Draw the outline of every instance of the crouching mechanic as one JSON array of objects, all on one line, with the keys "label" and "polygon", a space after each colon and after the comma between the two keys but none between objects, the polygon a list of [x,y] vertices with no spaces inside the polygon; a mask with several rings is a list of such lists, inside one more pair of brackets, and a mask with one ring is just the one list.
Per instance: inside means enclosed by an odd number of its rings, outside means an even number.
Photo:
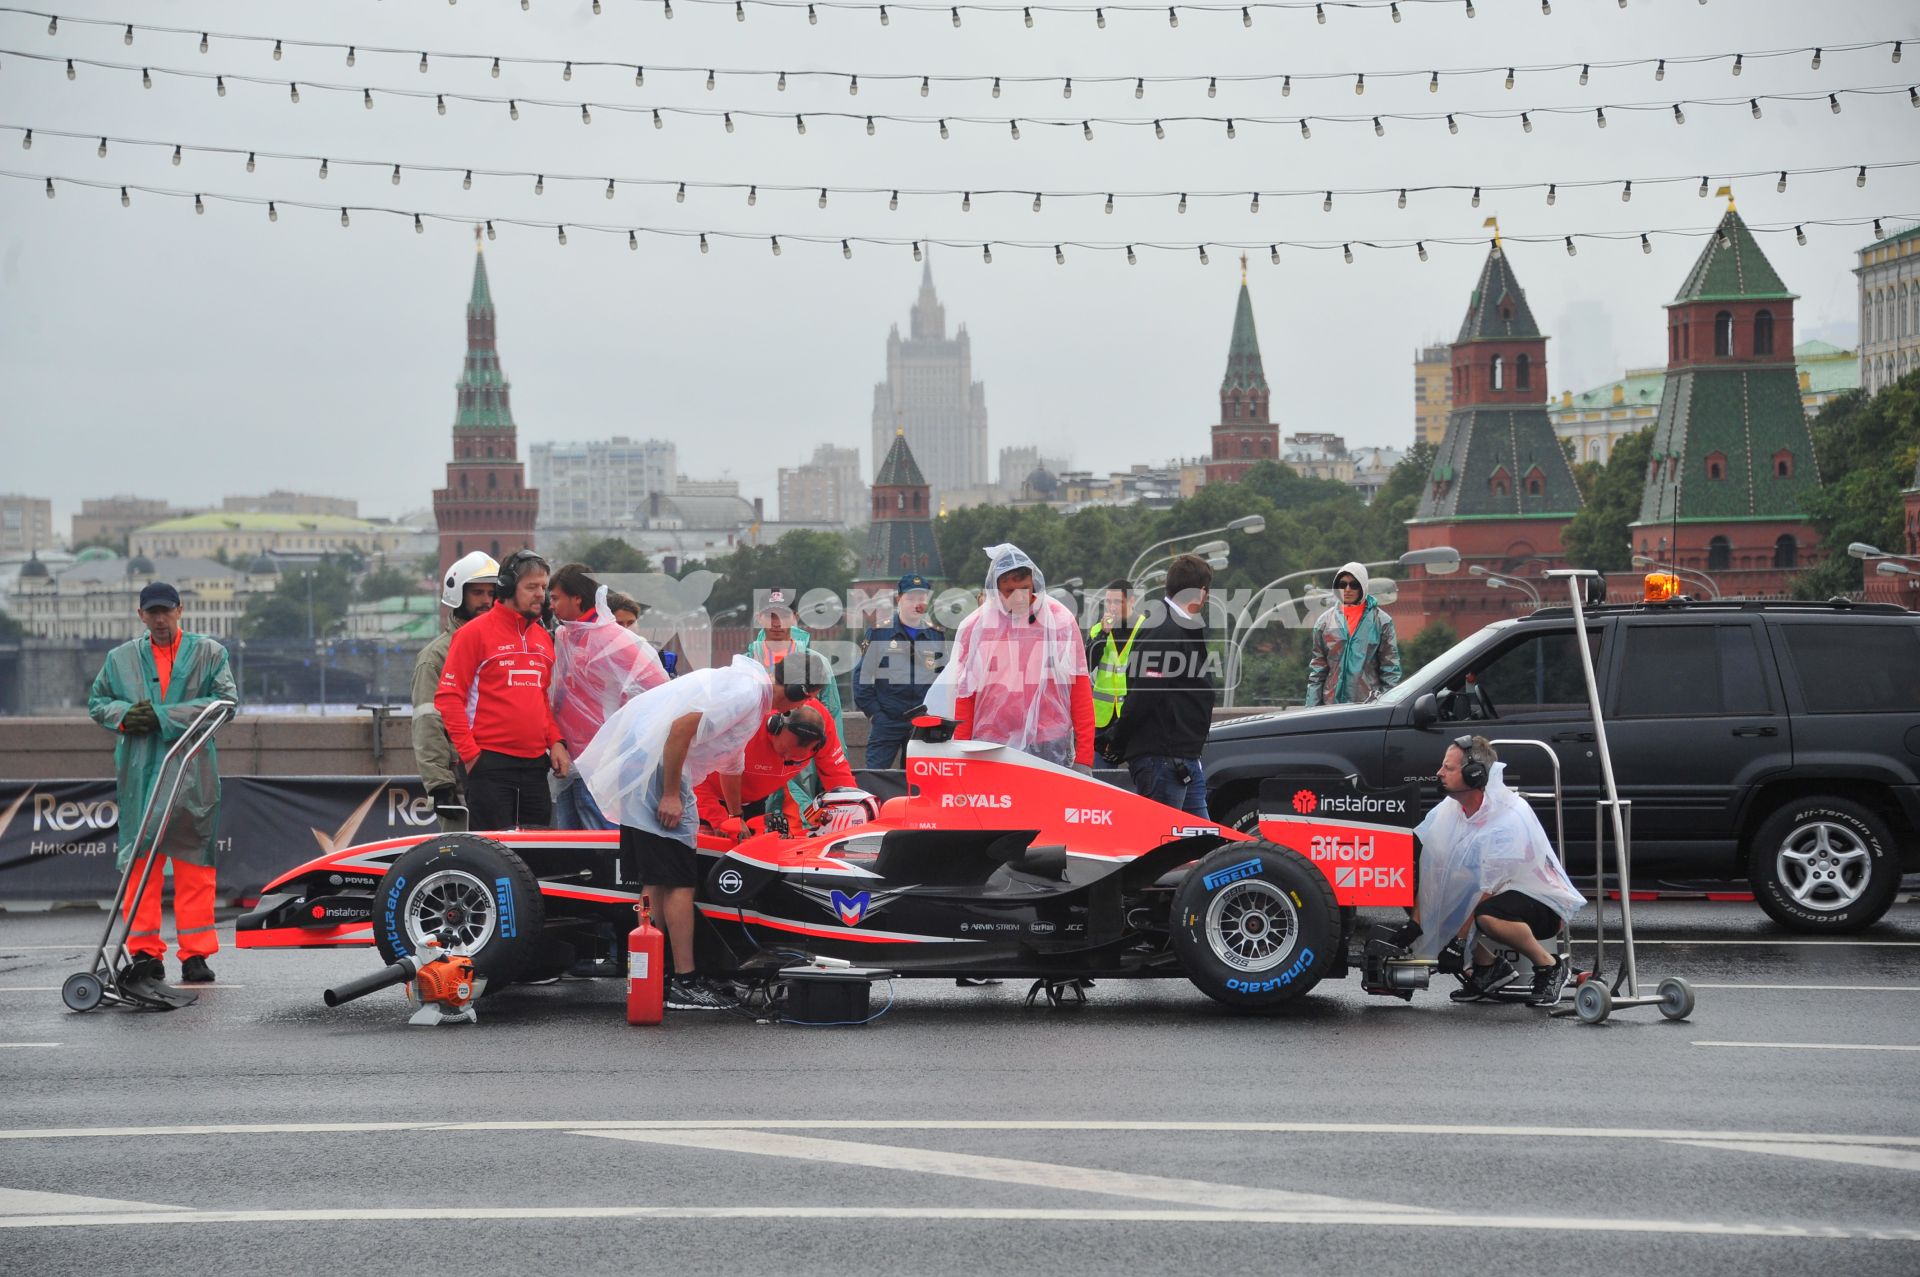
[{"label": "crouching mechanic", "polygon": [[[805,704],[805,686],[825,669],[824,657],[798,651],[781,660],[771,672],[750,657],[736,657],[727,667],[695,671],[627,703],[607,720],[576,764],[599,809],[620,826],[620,854],[653,902],[666,930],[672,965],[665,995],[667,1007],[684,1010],[725,1009],[735,1000],[724,986],[698,973],[694,945],[694,895],[700,871],[696,848],[699,820],[693,783],[715,773],[740,775],[746,749],[757,734],[768,734],[779,757],[811,759],[812,744],[801,740],[792,725],[819,713]],[[802,663],[790,672],[788,660]]]},{"label": "crouching mechanic", "polygon": [[1485,999],[1517,978],[1513,966],[1491,950],[1490,942],[1517,949],[1533,962],[1533,983],[1529,1006],[1552,1006],[1559,1001],[1571,975],[1567,960],[1550,955],[1541,942],[1553,938],[1586,901],[1569,880],[1528,802],[1504,784],[1504,767],[1484,736],[1461,736],[1448,747],[1437,775],[1447,797],[1414,830],[1422,850],[1414,922],[1402,932],[1402,941],[1417,941],[1424,957],[1455,937],[1465,942],[1473,931],[1473,965],[1453,1000],[1467,1002]]}]

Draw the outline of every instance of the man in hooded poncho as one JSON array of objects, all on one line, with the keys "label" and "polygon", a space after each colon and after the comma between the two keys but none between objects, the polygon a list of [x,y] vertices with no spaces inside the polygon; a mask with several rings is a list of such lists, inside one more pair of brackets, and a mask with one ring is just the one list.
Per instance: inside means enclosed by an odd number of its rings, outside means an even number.
[{"label": "man in hooded poncho", "polygon": [[947,666],[928,695],[928,709],[956,720],[955,737],[1003,743],[1051,763],[1091,773],[1094,753],[1095,718],[1084,641],[1072,610],[1046,593],[1044,576],[1031,558],[1009,542],[985,549],[990,562],[980,607],[959,624]]},{"label": "man in hooded poncho", "polygon": [[[116,865],[121,872],[145,873],[144,857],[156,855],[172,862],[177,943],[184,982],[203,983],[215,979],[206,959],[218,950],[214,916],[216,877],[214,862],[220,794],[217,760],[212,742],[186,763],[174,813],[160,845],[153,845],[163,812],[146,821],[143,844],[135,845],[148,805],[156,800],[164,756],[206,706],[217,700],[238,700],[226,650],[211,638],[181,630],[181,596],[169,582],[151,582],[139,595],[140,616],[149,633],[112,649],[91,687],[88,706],[91,719],[116,735],[115,756],[120,837]],[[163,867],[156,865],[135,913],[131,898],[125,902],[129,915],[128,949],[140,971],[128,974],[160,981],[166,946],[161,936]]]},{"label": "man in hooded poncho", "polygon": [[1400,680],[1401,670],[1394,622],[1368,592],[1370,581],[1365,565],[1350,561],[1335,574],[1335,603],[1320,616],[1313,629],[1305,705],[1309,707],[1324,704],[1363,703],[1395,686]]},{"label": "man in hooded poncho", "polygon": [[[667,684],[669,677],[651,643],[620,625],[612,613],[607,590],[583,564],[567,563],[554,570],[549,589],[551,606],[556,619],[554,671],[550,697],[555,725],[569,753],[576,757],[584,752],[608,717],[642,692]],[[554,802],[555,826],[564,829],[611,829],[616,826],[600,812],[577,773],[558,779]]]},{"label": "man in hooded poncho", "polygon": [[1421,849],[1415,917],[1403,935],[1414,942],[1414,953],[1431,958],[1448,942],[1479,932],[1472,946],[1475,965],[1454,1001],[1485,999],[1515,979],[1513,965],[1493,953],[1489,941],[1517,949],[1535,964],[1530,1005],[1553,1006],[1563,993],[1571,972],[1566,960],[1549,954],[1540,941],[1554,937],[1586,902],[1568,878],[1530,804],[1504,783],[1504,767],[1484,737],[1463,735],[1447,748],[1437,776],[1447,795],[1414,831]]}]

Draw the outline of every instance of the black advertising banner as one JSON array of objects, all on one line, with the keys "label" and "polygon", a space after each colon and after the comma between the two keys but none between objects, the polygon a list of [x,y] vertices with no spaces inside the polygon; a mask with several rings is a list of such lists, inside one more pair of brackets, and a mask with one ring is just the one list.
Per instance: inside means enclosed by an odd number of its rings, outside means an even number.
[{"label": "black advertising banner", "polygon": [[[277,876],[321,854],[347,846],[435,832],[437,824],[418,777],[275,777],[223,776],[217,861],[220,899],[225,903],[252,896]],[[114,782],[107,780],[0,781],[0,907],[9,902],[36,904],[111,900],[117,886],[116,857],[118,813]],[[858,784],[883,799],[904,793],[903,771],[856,771]]]}]

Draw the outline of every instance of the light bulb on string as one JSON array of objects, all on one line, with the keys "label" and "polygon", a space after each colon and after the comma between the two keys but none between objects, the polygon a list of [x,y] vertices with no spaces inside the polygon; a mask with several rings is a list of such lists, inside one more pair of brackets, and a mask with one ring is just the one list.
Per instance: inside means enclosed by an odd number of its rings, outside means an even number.
[{"label": "light bulb on string", "polygon": [[1675,123],[1679,125],[1685,125],[1685,115],[1680,104],[1675,103],[1672,108],[1672,112]]},{"label": "light bulb on string", "polygon": [[108,151],[107,139],[102,135],[97,148],[97,156],[102,159],[106,158]]},{"label": "light bulb on string", "polygon": [[1398,195],[1397,207],[1403,211],[1407,205],[1407,192],[1405,188],[1401,188]]},{"label": "light bulb on string", "polygon": [[298,104],[300,100],[297,82],[290,84],[290,101],[294,104]]},{"label": "light bulb on string", "polygon": [[1529,114],[1524,111],[1520,114],[1520,119],[1524,132],[1529,134],[1533,131]]},{"label": "light bulb on string", "polygon": [[1291,79],[1290,75],[1283,75],[1282,91],[1282,97],[1288,97],[1291,93]]},{"label": "light bulb on string", "polygon": [[274,61],[281,61],[283,57],[282,41],[276,38],[272,52],[272,57]]},{"label": "light bulb on string", "polygon": [[153,82],[149,68],[142,67],[142,84],[144,89],[151,89]]},{"label": "light bulb on string", "polygon": [[1384,137],[1384,127],[1380,116],[1375,116],[1373,119],[1373,129],[1377,137]]},{"label": "light bulb on string", "polygon": [[1155,135],[1157,140],[1164,140],[1165,136],[1164,126],[1160,120],[1156,119],[1154,122],[1154,127]]},{"label": "light bulb on string", "polygon": [[1391,20],[1397,24],[1402,21],[1402,17],[1397,0],[1389,5]]},{"label": "light bulb on string", "polygon": [[818,208],[825,209],[828,205],[828,192],[823,186],[820,190],[818,198]]},{"label": "light bulb on string", "polygon": [[1817,47],[1813,51],[1810,65],[1810,69],[1815,70],[1820,70],[1822,59],[1822,49]]},{"label": "light bulb on string", "polygon": [[809,4],[807,9],[808,15],[808,20],[810,25],[817,25],[818,21],[817,14],[813,5]]},{"label": "light bulb on string", "polygon": [[1731,74],[1735,76],[1741,75],[1743,71],[1743,54],[1736,54],[1731,67]]},{"label": "light bulb on string", "polygon": [[277,207],[273,201],[269,201],[268,206],[268,214],[270,222],[277,222],[278,218]]},{"label": "light bulb on string", "polygon": [[1504,83],[1505,88],[1510,91],[1514,89],[1515,85],[1515,68],[1509,67],[1507,71]]},{"label": "light bulb on string", "polygon": [[652,111],[652,118],[653,126],[657,129],[664,129],[664,121],[660,112],[657,108]]},{"label": "light bulb on string", "polygon": [[996,76],[992,79],[991,94],[992,98],[997,99],[1001,96],[1001,81],[1000,77]]},{"label": "light bulb on string", "polygon": [[1873,219],[1872,231],[1876,241],[1885,237],[1881,219],[1877,217]]},{"label": "light bulb on string", "polygon": [[699,241],[700,251],[704,254],[709,252],[709,245],[705,232],[699,234]]},{"label": "light bulb on string", "polygon": [[1055,260],[1057,265],[1065,265],[1065,259],[1064,254],[1060,245],[1056,244],[1054,247],[1054,252]]},{"label": "light bulb on string", "polygon": [[1424,261],[1429,260],[1429,255],[1424,245],[1424,241],[1417,241],[1416,244],[1419,260]]},{"label": "light bulb on string", "polygon": [[920,96],[926,99],[930,94],[930,77],[923,76],[920,87]]},{"label": "light bulb on string", "polygon": [[1473,189],[1471,199],[1471,207],[1476,208],[1480,207],[1481,203],[1481,188],[1476,185]]},{"label": "light bulb on string", "polygon": [[1788,175],[1786,170],[1780,171],[1776,187],[1777,193],[1786,193],[1788,182]]},{"label": "light bulb on string", "polygon": [[216,91],[218,96],[222,97],[226,96],[227,91],[224,81],[224,77],[216,75]]},{"label": "light bulb on string", "polygon": [[757,204],[757,186],[750,185],[747,197],[747,202],[750,207]]},{"label": "light bulb on string", "polygon": [[[31,129],[27,129],[24,133],[22,141],[22,149],[29,150],[32,148],[33,133]],[[178,152],[179,148],[176,147],[175,163],[179,164]]]},{"label": "light bulb on string", "polygon": [[913,241],[913,257],[914,261],[918,262],[922,260],[922,249],[919,241]]},{"label": "light bulb on string", "polygon": [[50,36],[57,36],[58,32],[58,20],[57,16],[50,19],[48,24],[47,33]]},{"label": "light bulb on string", "polygon": [[501,64],[500,60],[497,56],[492,59],[491,70],[491,76],[496,79],[499,78],[501,71]]},{"label": "light bulb on string", "polygon": [[1762,118],[1762,109],[1756,97],[1750,100],[1750,106],[1751,114],[1754,119],[1758,119]]},{"label": "light bulb on string", "polygon": [[130,207],[130,198],[127,186],[123,186],[120,189],[120,194],[121,202],[123,207]]},{"label": "light bulb on string", "polygon": [[[196,214],[204,214],[205,210],[204,202],[201,195],[196,193],[194,200],[194,206]],[[48,192],[51,194],[51,187]]]},{"label": "light bulb on string", "polygon": [[774,256],[779,256],[781,253],[781,247],[777,236],[770,237],[771,247],[771,251]]},{"label": "light bulb on string", "polygon": [[629,245],[630,251],[637,251],[638,246],[637,239],[637,234],[631,230],[629,232]]},{"label": "light bulb on string", "polygon": [[1106,26],[1106,21],[1103,8],[1096,8],[1096,24],[1098,28],[1104,30]]},{"label": "light bulb on string", "polygon": [[1657,60],[1655,75],[1656,82],[1664,81],[1666,70],[1666,63],[1664,57]]},{"label": "light bulb on string", "polygon": [[1023,8],[1024,21],[1024,25],[1030,29],[1034,26],[1034,20],[1031,7]]},{"label": "light bulb on string", "polygon": [[1093,132],[1091,128],[1090,121],[1083,120],[1083,138],[1090,143],[1093,139]]},{"label": "light bulb on string", "polygon": [[473,174],[471,169],[464,171],[463,180],[463,190],[471,190],[472,186]]},{"label": "light bulb on string", "polygon": [[318,172],[318,177],[324,181],[329,175],[329,161],[323,157]]},{"label": "light bulb on string", "polygon": [[1243,6],[1241,12],[1244,28],[1250,28],[1253,23],[1252,16],[1249,8]]},{"label": "light bulb on string", "polygon": [[1732,247],[1732,242],[1730,238],[1723,229],[1716,231],[1716,246],[1724,249]]},{"label": "light bulb on string", "polygon": [[340,225],[344,228],[350,227],[350,219],[348,211],[344,206],[341,210]]},{"label": "light bulb on string", "polygon": [[[570,83],[573,78],[573,66],[570,60],[565,63],[563,70],[563,81]],[[709,84],[710,89],[712,84]]]},{"label": "light bulb on string", "polygon": [[1230,141],[1237,137],[1234,120],[1230,116],[1226,122],[1226,136]]},{"label": "light bulb on string", "polygon": [[1459,128],[1455,117],[1449,112],[1446,117],[1446,121],[1449,133],[1457,135],[1459,131]]},{"label": "light bulb on string", "polygon": [[1133,245],[1129,244],[1126,248],[1126,257],[1127,263],[1131,266],[1137,264],[1137,260]]},{"label": "light bulb on string", "polygon": [[1032,205],[1032,212],[1039,213],[1042,208],[1042,195],[1036,191]]},{"label": "light bulb on string", "polygon": [[849,240],[842,239],[843,258],[847,259],[851,259],[852,253]]},{"label": "light bulb on string", "polygon": [[256,167],[256,158],[254,152],[249,152],[246,164],[246,171],[250,173],[254,172]]},{"label": "light bulb on string", "polygon": [[204,55],[208,53],[209,49],[209,33],[203,32],[200,39],[199,48],[199,52]]},{"label": "light bulb on string", "polygon": [[990,245],[982,244],[983,254],[983,262],[986,264],[991,264],[992,260]]},{"label": "light bulb on string", "polygon": [[1623,186],[1621,194],[1621,202],[1626,203],[1631,201],[1632,195],[1632,184],[1631,180],[1627,180]]},{"label": "light bulb on string", "polygon": [[1179,24],[1178,14],[1174,8],[1170,6],[1168,10],[1169,23],[1170,27],[1177,28]]},{"label": "light bulb on string", "polygon": [[363,89],[363,106],[367,109],[372,109],[374,104],[371,94],[370,89]]},{"label": "light bulb on string", "polygon": [[1807,238],[1802,226],[1796,225],[1795,230],[1796,241],[1798,245],[1803,246],[1807,243]]},{"label": "light bulb on string", "polygon": [[66,75],[71,82],[77,78],[77,71],[74,63],[70,58],[66,62]]},{"label": "light bulb on string", "polygon": [[1440,80],[1437,71],[1431,73],[1428,87],[1429,93],[1438,93],[1440,86]]},{"label": "light bulb on string", "polygon": [[45,181],[45,194],[48,199],[53,199],[56,195],[54,184],[52,178],[48,177]]},{"label": "light bulb on string", "polygon": [[1893,44],[1891,52],[1891,62],[1898,65],[1902,59],[1902,42],[1897,40]]},{"label": "light bulb on string", "polygon": [[1333,207],[1333,198],[1330,190],[1325,193],[1323,200],[1323,212],[1330,213]]},{"label": "light bulb on string", "polygon": [[557,244],[564,247],[568,241],[564,224],[557,226]]},{"label": "light bulb on string", "polygon": [[1310,127],[1308,121],[1303,117],[1300,122],[1300,131],[1303,139],[1310,139],[1311,135]]},{"label": "light bulb on string", "polygon": [[420,214],[414,213],[414,228],[417,234],[424,232],[424,225]]},{"label": "light bulb on string", "polygon": [[1365,91],[1365,77],[1364,73],[1357,73],[1354,87],[1355,96],[1364,95]]},{"label": "light bulb on string", "polygon": [[943,118],[938,121],[939,136],[942,140],[946,140],[950,137],[947,121]]},{"label": "light bulb on string", "polygon": [[1326,23],[1326,15],[1322,4],[1316,2],[1315,7],[1315,11],[1317,23],[1323,25]]},{"label": "light bulb on string", "polygon": [[1137,100],[1143,99],[1144,95],[1144,77],[1136,79],[1134,94]]},{"label": "light bulb on string", "polygon": [[540,174],[536,176],[536,181],[533,188],[533,192],[536,196],[544,194],[544,175]]},{"label": "light bulb on string", "polygon": [[494,226],[490,219],[485,224],[485,229],[487,238],[490,242],[496,238],[496,234]]},{"label": "light bulb on string", "polygon": [[1354,256],[1352,252],[1350,243],[1343,245],[1343,256],[1346,264],[1352,264],[1354,260]]},{"label": "light bulb on string", "polygon": [[1590,75],[1590,66],[1583,63],[1579,77],[1579,84],[1584,87],[1589,83]]},{"label": "light bulb on string", "polygon": [[1113,213],[1114,209],[1114,196],[1109,192],[1106,197],[1103,208],[1104,213],[1109,215]]},{"label": "light bulb on string", "polygon": [[1207,95],[1210,100],[1217,96],[1217,77],[1210,77],[1208,82]]},{"label": "light bulb on string", "polygon": [[1021,138],[1017,120],[1009,120],[1011,140],[1017,141]]},{"label": "light bulb on string", "polygon": [[726,132],[730,134],[736,130],[729,111],[723,114],[723,123]]},{"label": "light bulb on string", "polygon": [[951,21],[953,27],[958,28],[961,26],[961,18],[959,10],[956,6],[951,9]]},{"label": "light bulb on string", "polygon": [[1702,175],[1697,193],[1699,198],[1707,198],[1709,191],[1709,180],[1707,176]]},{"label": "light bulb on string", "polygon": [[879,8],[879,21],[882,26],[890,25],[890,20],[886,5],[881,5]]},{"label": "light bulb on string", "polygon": [[1650,254],[1652,251],[1652,246],[1649,238],[1644,232],[1640,236],[1640,243],[1642,254]]},{"label": "light bulb on string", "polygon": [[1467,18],[1471,19],[1476,16],[1476,9],[1473,0],[1465,0],[1465,13]]},{"label": "light bulb on string", "polygon": [[1548,206],[1552,206],[1556,204],[1557,200],[1557,185],[1550,183],[1546,195],[1546,202]]},{"label": "light bulb on string", "polygon": [[1182,192],[1179,197],[1177,205],[1177,213],[1184,214],[1188,211],[1188,199],[1186,193]]},{"label": "light bulb on string", "polygon": [[402,171],[400,165],[396,164],[392,167],[391,178],[391,184],[397,186],[401,183],[402,177]]},{"label": "light bulb on string", "polygon": [[422,74],[426,74],[429,70],[427,54],[423,50],[418,66],[418,71]]},{"label": "light bulb on string", "polygon": [[707,91],[714,91],[716,87],[716,77],[714,72],[711,68],[708,72],[705,84]]},{"label": "light bulb on string", "polygon": [[1856,176],[1856,186],[1862,188],[1866,185],[1867,177],[1867,170],[1864,165],[1859,167]]},{"label": "light bulb on string", "polygon": [[778,75],[776,83],[776,90],[782,92],[786,91],[787,85],[786,73],[782,70]]},{"label": "light bulb on string", "polygon": [[966,213],[971,211],[971,199],[970,192],[963,192],[963,198],[961,206],[961,212]]},{"label": "light bulb on string", "polygon": [[1831,112],[1836,115],[1841,113],[1842,108],[1836,94],[1829,93],[1829,104]]},{"label": "light bulb on string", "polygon": [[891,193],[889,200],[889,211],[897,211],[899,204],[899,192],[896,190]]},{"label": "light bulb on string", "polygon": [[1258,192],[1254,192],[1251,198],[1249,208],[1249,212],[1253,214],[1258,214],[1260,210],[1260,200]]},{"label": "light bulb on string", "polygon": [[1199,263],[1204,266],[1209,264],[1209,257],[1206,251],[1205,245],[1197,245]]},{"label": "light bulb on string", "polygon": [[351,68],[356,65],[356,49],[354,45],[347,48],[345,59],[346,65]]},{"label": "light bulb on string", "polygon": [[866,131],[869,136],[874,136],[876,132],[876,126],[874,117],[866,116]]},{"label": "light bulb on string", "polygon": [[1598,127],[1603,129],[1607,127],[1607,119],[1603,107],[1596,108],[1596,123]]}]

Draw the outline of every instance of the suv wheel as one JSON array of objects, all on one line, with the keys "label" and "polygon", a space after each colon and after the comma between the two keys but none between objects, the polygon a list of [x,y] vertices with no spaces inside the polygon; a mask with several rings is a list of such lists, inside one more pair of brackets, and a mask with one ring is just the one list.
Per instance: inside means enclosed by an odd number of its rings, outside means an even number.
[{"label": "suv wheel", "polygon": [[1803,932],[1841,932],[1861,930],[1881,918],[1897,894],[1900,876],[1889,829],[1879,816],[1857,802],[1825,795],[1793,800],[1774,812],[1759,828],[1748,850],[1748,875],[1758,901],[1769,916],[1786,927]]},{"label": "suv wheel", "polygon": [[1258,836],[1259,830],[1260,799],[1254,798],[1245,800],[1235,805],[1219,823],[1238,832]]}]

